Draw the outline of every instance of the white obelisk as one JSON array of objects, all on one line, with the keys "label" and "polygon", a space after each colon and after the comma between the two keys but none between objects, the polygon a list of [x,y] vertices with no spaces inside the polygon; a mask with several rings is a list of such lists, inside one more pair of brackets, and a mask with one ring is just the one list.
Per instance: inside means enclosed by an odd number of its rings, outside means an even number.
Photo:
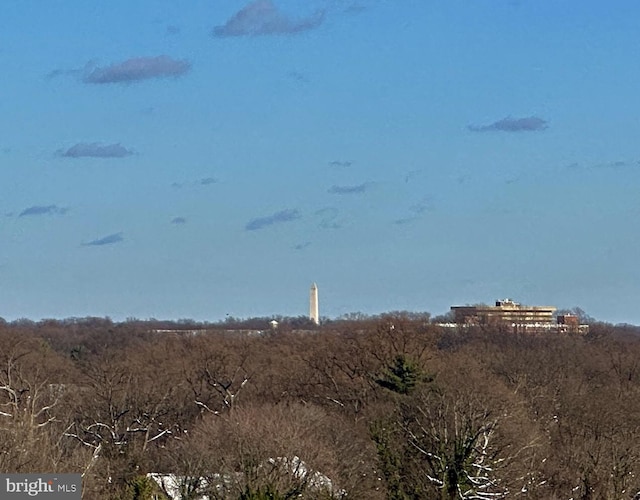
[{"label": "white obelisk", "polygon": [[310,305],[309,316],[311,321],[317,325],[319,324],[319,311],[318,290],[317,283],[313,283],[310,290]]}]

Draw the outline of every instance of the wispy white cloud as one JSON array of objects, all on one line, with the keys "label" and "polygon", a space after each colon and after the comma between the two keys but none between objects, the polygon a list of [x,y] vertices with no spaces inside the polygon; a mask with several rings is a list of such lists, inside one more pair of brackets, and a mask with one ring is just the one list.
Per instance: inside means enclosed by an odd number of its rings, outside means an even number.
[{"label": "wispy white cloud", "polygon": [[66,150],[59,150],[58,153],[61,157],[73,158],[92,157],[97,158],[122,158],[135,154],[132,150],[126,148],[119,143],[109,144],[104,144],[96,142],[92,143],[86,143],[78,143]]},{"label": "wispy white cloud", "polygon": [[582,164],[575,162],[565,166],[565,169],[572,171],[578,171],[582,172],[587,171],[595,171],[603,169],[621,170],[626,169],[635,169],[640,168],[640,160],[614,160],[590,164],[584,163]]},{"label": "wispy white cloud", "polygon": [[335,185],[328,189],[328,193],[333,194],[343,195],[358,194],[364,193],[368,188],[368,184],[366,183],[355,185],[349,185],[345,186]]},{"label": "wispy white cloud", "polygon": [[272,225],[293,221],[299,219],[301,216],[298,210],[294,209],[286,209],[270,215],[251,219],[245,226],[245,230],[250,231],[259,230]]},{"label": "wispy white cloud", "polygon": [[407,217],[394,220],[393,223],[396,225],[405,225],[413,223],[420,219],[416,216],[411,216],[413,217]]},{"label": "wispy white cloud", "polygon": [[469,125],[468,130],[475,132],[489,132],[493,131],[514,132],[529,132],[542,131],[548,129],[548,122],[545,120],[536,116],[519,118],[506,117],[490,124],[477,126],[478,125]]},{"label": "wispy white cloud", "polygon": [[123,235],[122,231],[117,233],[114,233],[88,242],[83,244],[83,246],[101,246],[115,244],[124,241]]},{"label": "wispy white cloud", "polygon": [[307,248],[311,245],[311,241],[308,241],[294,245],[294,249],[299,251],[303,250]]},{"label": "wispy white cloud", "polygon": [[176,78],[185,74],[191,69],[191,63],[186,60],[182,60],[174,59],[166,55],[151,57],[141,57],[131,58],[121,62],[112,64],[104,67],[95,67],[85,72],[82,81],[89,84],[131,83],[151,79],[172,77]]},{"label": "wispy white cloud", "polygon": [[20,217],[28,216],[47,215],[61,215],[66,214],[69,210],[68,208],[60,207],[56,205],[38,205],[26,208],[17,215]]},{"label": "wispy white cloud", "polygon": [[339,210],[333,207],[325,207],[315,212],[315,215],[320,218],[319,227],[323,229],[339,229],[343,227],[343,223],[340,219],[340,214]]},{"label": "wispy white cloud", "polygon": [[325,11],[319,11],[308,17],[296,20],[290,18],[280,11],[271,0],[255,0],[247,5],[235,14],[223,25],[215,27],[212,32],[213,37],[226,37],[272,35],[280,35],[295,34],[316,28],[322,24],[325,15]]},{"label": "wispy white cloud", "polygon": [[189,188],[194,188],[200,186],[210,186],[219,182],[217,177],[210,176],[195,180],[180,182],[177,181],[172,183],[171,186],[176,189]]},{"label": "wispy white cloud", "polygon": [[213,177],[207,177],[200,180],[200,182],[201,185],[209,185],[217,183],[219,181],[215,178]]},{"label": "wispy white cloud", "polygon": [[411,212],[417,215],[420,215],[433,210],[434,208],[433,200],[429,197],[425,197],[418,202],[410,206],[409,209]]},{"label": "wispy white cloud", "polygon": [[83,68],[60,68],[50,71],[45,77],[50,80],[54,79],[58,77],[65,76],[74,77],[82,79],[82,76],[87,74],[93,70],[96,66],[96,60],[90,60],[85,64]]},{"label": "wispy white cloud", "polygon": [[360,2],[352,2],[352,3],[344,8],[344,12],[348,14],[360,14],[366,11],[367,9],[366,5]]},{"label": "wispy white cloud", "polygon": [[426,213],[434,210],[433,200],[429,197],[423,197],[420,201],[409,206],[409,211],[412,215],[397,219],[393,223],[397,225],[404,225],[412,223],[418,221]]},{"label": "wispy white cloud", "polygon": [[336,160],[329,162],[329,165],[333,167],[350,167],[353,163],[352,161]]}]

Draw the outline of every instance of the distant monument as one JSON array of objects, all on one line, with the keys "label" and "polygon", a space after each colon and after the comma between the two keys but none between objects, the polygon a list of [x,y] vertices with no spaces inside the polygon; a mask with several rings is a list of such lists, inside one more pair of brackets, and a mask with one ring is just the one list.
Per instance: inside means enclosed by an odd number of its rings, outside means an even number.
[{"label": "distant monument", "polygon": [[310,290],[310,304],[309,317],[311,321],[317,325],[319,324],[319,311],[318,290],[317,283],[313,283]]}]

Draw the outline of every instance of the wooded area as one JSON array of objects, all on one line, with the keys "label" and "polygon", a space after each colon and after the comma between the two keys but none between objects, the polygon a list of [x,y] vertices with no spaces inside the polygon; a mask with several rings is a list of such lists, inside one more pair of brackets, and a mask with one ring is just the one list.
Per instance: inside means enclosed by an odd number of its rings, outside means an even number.
[{"label": "wooded area", "polygon": [[640,339],[635,328],[594,323],[588,336],[511,334],[502,331],[441,329],[419,315],[391,314],[373,318],[356,318],[330,322],[314,330],[302,321],[282,322],[277,330],[251,334],[229,331],[230,323],[196,334],[157,331],[190,327],[184,324],[160,325],[142,321],[115,322],[97,318],[5,323],[0,326],[0,470],[4,472],[70,472],[83,473],[83,499],[148,499],[161,492],[147,473],[175,474],[183,484],[182,498],[241,499],[335,498],[380,499],[633,499],[640,493]]}]

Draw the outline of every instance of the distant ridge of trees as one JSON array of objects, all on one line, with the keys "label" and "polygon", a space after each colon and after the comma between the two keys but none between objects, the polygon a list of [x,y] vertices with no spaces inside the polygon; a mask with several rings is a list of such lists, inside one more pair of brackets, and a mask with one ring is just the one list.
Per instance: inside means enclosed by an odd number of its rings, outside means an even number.
[{"label": "distant ridge of trees", "polygon": [[[232,330],[262,330],[270,328],[270,322],[274,320],[280,325],[293,329],[317,329],[316,325],[306,315],[292,316],[277,315],[243,318],[227,315],[224,319],[213,321],[202,321],[186,318],[172,320],[151,318],[145,319],[130,317],[123,321],[114,321],[108,317],[72,317],[60,319],[44,319],[37,321],[26,318],[21,318],[11,321],[7,321],[0,317],[0,325],[29,329],[42,327],[47,325],[60,327],[77,328],[83,325],[89,325],[98,329],[121,327],[125,325],[131,327],[161,330],[178,330],[182,329],[187,330],[225,329]],[[451,311],[438,315],[432,316],[429,312],[421,311],[396,311],[373,314],[355,312],[345,313],[334,318],[322,317],[320,322],[325,325],[333,325],[349,322],[379,321],[389,317],[395,317],[417,322],[445,323],[453,321],[453,315]],[[576,306],[569,308],[558,308],[554,316],[569,314],[577,316],[582,324],[609,324],[600,321],[590,315],[580,307]],[[633,328],[640,325],[619,324],[618,326]]]}]

